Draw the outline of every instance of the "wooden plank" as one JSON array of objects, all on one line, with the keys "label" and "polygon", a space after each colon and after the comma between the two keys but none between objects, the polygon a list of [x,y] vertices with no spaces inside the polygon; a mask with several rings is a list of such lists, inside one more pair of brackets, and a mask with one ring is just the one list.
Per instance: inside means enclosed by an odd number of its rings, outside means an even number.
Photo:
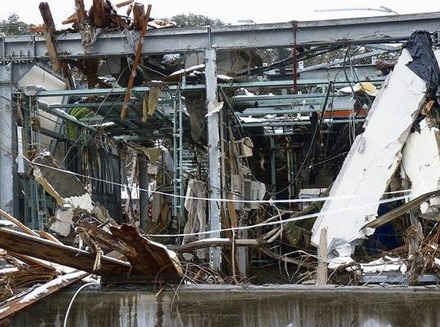
[{"label": "wooden plank", "polygon": [[44,24],[44,28],[43,35],[45,39],[48,52],[52,69],[56,72],[61,72],[61,64],[59,59],[55,41],[54,36],[56,31],[54,22],[49,6],[47,2],[41,2],[39,5],[40,12],[43,19]]},{"label": "wooden plank", "polygon": [[4,228],[0,228],[0,248],[17,253],[33,257],[71,267],[91,273],[99,275],[121,276],[123,278],[128,278],[130,273],[135,274],[140,273],[128,263],[112,258],[106,256],[102,256],[101,261],[101,268],[97,271],[93,271],[95,255],[89,252],[70,246],[64,245],[12,230]]},{"label": "wooden plank", "polygon": [[321,228],[320,238],[320,242],[318,252],[318,264],[316,276],[316,284],[319,285],[323,285],[327,284],[327,276],[328,272],[327,265],[327,228],[323,228],[322,230]]},{"label": "wooden plank", "polygon": [[30,235],[32,235],[36,237],[39,237],[39,234],[33,230],[29,228],[23,224],[18,220],[10,215],[4,211],[0,209],[0,216],[12,222],[17,226],[23,230],[25,232]]},{"label": "wooden plank", "polygon": [[435,196],[440,196],[440,190],[435,190],[419,196],[416,198],[390,211],[370,222],[364,225],[362,228],[376,228],[381,226],[405,214],[414,209],[422,203],[426,201]]},{"label": "wooden plank", "polygon": [[93,0],[93,13],[94,23],[95,27],[100,28],[105,27],[107,19],[106,20],[105,5],[105,0]]},{"label": "wooden plank", "polygon": [[145,17],[144,7],[142,4],[138,3],[136,3],[133,8],[133,29],[137,30],[141,30],[142,29],[144,25]]},{"label": "wooden plank", "polygon": [[148,22],[150,17],[151,11],[151,5],[148,5],[147,12],[145,16],[144,23],[141,30],[140,37],[137,47],[134,61],[132,67],[130,77],[128,83],[120,116],[121,119],[123,119],[127,116],[128,110],[128,103],[130,99],[131,93],[131,89],[133,86],[134,80],[136,75],[137,67],[141,58],[141,55],[143,47],[145,37],[147,33]]},{"label": "wooden plank", "polygon": [[89,273],[81,271],[76,271],[74,272],[60,276],[45,284],[37,287],[27,292],[20,294],[20,296],[11,298],[8,300],[4,301],[0,307],[0,321],[34,304],[38,301],[50,295],[67,287],[89,275]]}]

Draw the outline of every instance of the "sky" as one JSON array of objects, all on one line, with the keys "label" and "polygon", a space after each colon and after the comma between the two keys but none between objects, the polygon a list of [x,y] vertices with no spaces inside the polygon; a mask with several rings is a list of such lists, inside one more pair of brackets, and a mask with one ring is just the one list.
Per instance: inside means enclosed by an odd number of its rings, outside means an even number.
[{"label": "sky", "polygon": [[[245,22],[259,23],[272,23],[287,22],[293,20],[303,21],[353,17],[418,13],[440,11],[440,1],[424,0],[413,1],[393,0],[371,0],[367,1],[357,0],[307,0],[303,1],[285,0],[258,1],[254,0],[223,0],[219,1],[195,0],[136,0],[146,6],[151,4],[151,18],[169,18],[178,14],[187,14],[191,13],[221,20],[226,23],[241,24]],[[3,6],[0,15],[0,20],[6,19],[12,13],[18,14],[21,21],[38,25],[42,23],[42,19],[38,7],[41,0],[12,0],[8,6]],[[58,29],[70,27],[60,23],[75,11],[74,0],[47,0]],[[93,0],[84,0],[86,9],[90,8]],[[126,7],[119,11],[122,15],[125,11]],[[112,0],[113,4],[123,0]],[[390,9],[388,13],[386,8]]]}]

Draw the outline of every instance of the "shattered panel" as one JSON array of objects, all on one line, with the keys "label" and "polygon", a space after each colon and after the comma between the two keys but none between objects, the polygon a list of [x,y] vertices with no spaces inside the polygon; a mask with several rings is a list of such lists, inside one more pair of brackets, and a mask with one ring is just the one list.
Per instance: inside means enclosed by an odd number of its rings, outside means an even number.
[{"label": "shattered panel", "polygon": [[328,231],[328,254],[336,249],[341,255],[351,255],[352,249],[350,243],[371,234],[373,230],[360,230],[362,226],[369,221],[375,219],[380,200],[387,187],[389,181],[400,161],[401,150],[409,134],[412,125],[421,106],[424,102],[427,89],[425,82],[405,65],[412,59],[407,50],[404,49],[393,72],[375,100],[365,122],[365,131],[356,138],[331,189],[329,199],[325,201],[322,210],[313,227],[312,241],[315,245],[319,244],[320,231],[326,227]]},{"label": "shattered panel", "polygon": [[[409,195],[409,200],[412,200],[430,191],[438,189],[440,182],[440,159],[439,155],[440,151],[439,142],[440,134],[438,128],[430,127],[426,118],[420,122],[420,132],[415,131],[409,136],[403,151],[403,168],[411,183],[411,192]],[[420,206],[420,210],[422,217],[430,219],[438,219],[440,207],[440,196],[435,196],[424,202]]]}]

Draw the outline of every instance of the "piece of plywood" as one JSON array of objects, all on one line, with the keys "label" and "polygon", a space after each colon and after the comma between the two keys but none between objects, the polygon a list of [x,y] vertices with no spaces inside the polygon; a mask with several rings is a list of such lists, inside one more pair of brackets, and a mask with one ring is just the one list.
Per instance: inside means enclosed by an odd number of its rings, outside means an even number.
[{"label": "piece of plywood", "polygon": [[425,103],[426,83],[405,65],[413,59],[404,48],[393,71],[385,83],[375,100],[364,124],[365,131],[357,136],[347,156],[330,192],[329,198],[325,202],[312,230],[312,242],[318,246],[320,232],[323,228],[327,228],[327,235],[328,253],[336,251],[335,255],[351,255],[354,241],[373,233],[373,229],[360,229],[367,223],[375,219],[380,200],[384,193],[392,176],[400,162],[402,148],[409,134],[414,121],[421,107]]}]

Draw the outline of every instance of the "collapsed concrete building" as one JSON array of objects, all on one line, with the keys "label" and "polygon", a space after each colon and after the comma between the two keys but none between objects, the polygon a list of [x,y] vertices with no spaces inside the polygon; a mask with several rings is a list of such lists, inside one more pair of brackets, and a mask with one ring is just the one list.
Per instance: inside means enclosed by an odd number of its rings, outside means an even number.
[{"label": "collapsed concrete building", "polygon": [[39,5],[45,23],[42,34],[1,39],[0,58],[1,93],[0,146],[0,204],[4,225],[12,221],[26,226],[29,235],[1,226],[0,247],[24,260],[23,256],[47,260],[99,275],[111,281],[173,281],[181,277],[183,264],[194,264],[191,282],[208,282],[199,273],[205,266],[237,283],[253,276],[252,267],[268,263],[279,265],[280,261],[300,273],[292,280],[325,283],[329,280],[328,268],[353,277],[353,284],[367,280],[390,281],[397,275],[406,275],[412,282],[437,281],[438,249],[438,104],[437,100],[438,72],[436,45],[440,14],[436,13],[313,22],[298,22],[180,29],[169,23],[150,18],[151,9],[133,2],[133,16],[124,17],[106,9],[109,1],[94,1],[94,7],[87,11],[81,1],[76,1],[77,11],[68,22],[72,29],[56,32],[47,2]]}]

